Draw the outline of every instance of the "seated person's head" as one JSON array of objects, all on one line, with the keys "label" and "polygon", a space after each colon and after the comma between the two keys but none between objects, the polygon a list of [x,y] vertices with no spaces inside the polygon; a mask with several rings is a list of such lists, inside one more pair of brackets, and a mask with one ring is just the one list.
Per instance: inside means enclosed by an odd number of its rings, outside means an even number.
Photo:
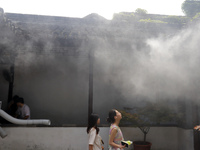
[{"label": "seated person's head", "polygon": [[18,107],[22,107],[24,103],[24,99],[23,98],[19,98],[15,100],[15,104],[16,103]]}]

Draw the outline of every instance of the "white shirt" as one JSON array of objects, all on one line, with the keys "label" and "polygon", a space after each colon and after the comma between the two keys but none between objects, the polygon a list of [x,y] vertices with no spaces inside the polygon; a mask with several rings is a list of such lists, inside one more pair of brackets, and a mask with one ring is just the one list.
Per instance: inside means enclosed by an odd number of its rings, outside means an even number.
[{"label": "white shirt", "polygon": [[24,104],[23,107],[20,108],[19,106],[16,112],[17,115],[19,115],[19,119],[23,119],[25,116],[29,116],[28,120],[29,118],[30,120],[30,107],[29,109],[28,105]]},{"label": "white shirt", "polygon": [[89,145],[93,145],[93,150],[102,150],[101,143],[101,136],[98,134],[96,134],[96,129],[95,128],[91,128],[88,135],[89,143]]}]

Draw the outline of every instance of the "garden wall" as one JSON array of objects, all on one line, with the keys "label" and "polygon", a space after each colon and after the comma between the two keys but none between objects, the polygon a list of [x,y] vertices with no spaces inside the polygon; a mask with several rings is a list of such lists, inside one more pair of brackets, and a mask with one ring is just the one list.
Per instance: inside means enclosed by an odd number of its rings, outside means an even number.
[{"label": "garden wall", "polygon": [[[19,150],[56,150],[88,150],[87,143],[87,136],[85,127],[2,127],[7,132],[8,136],[4,138],[5,139],[0,138],[0,149],[3,150],[14,150],[12,149]],[[193,130],[187,130],[175,127],[152,127],[149,132],[147,136],[148,141],[152,142],[152,150],[193,150]],[[138,128],[126,127],[121,127],[122,131],[124,135],[125,140],[142,140],[142,132]],[[108,142],[108,137],[109,127],[100,127],[100,133],[105,143],[105,150],[107,150]],[[133,149],[132,145],[128,150]]]}]

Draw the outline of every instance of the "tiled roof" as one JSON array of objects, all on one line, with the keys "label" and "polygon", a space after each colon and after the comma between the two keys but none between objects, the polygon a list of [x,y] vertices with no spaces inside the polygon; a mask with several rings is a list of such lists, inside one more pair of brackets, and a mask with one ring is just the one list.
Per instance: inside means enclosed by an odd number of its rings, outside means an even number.
[{"label": "tiled roof", "polygon": [[91,27],[91,28],[98,27],[98,25],[105,25],[107,20],[105,19],[104,21],[101,17],[101,21],[97,16],[92,18],[93,17],[88,16],[84,18],[76,18],[60,17],[50,16],[34,15],[20,14],[6,13],[6,17],[13,22],[16,26],[30,34],[36,36],[43,37],[41,36],[58,38],[64,38],[64,39],[73,37],[74,39],[79,38],[83,38],[88,34],[88,30],[87,29]]},{"label": "tiled roof", "polygon": [[17,26],[16,25],[12,20],[7,17],[3,10],[4,9],[0,9],[0,12],[1,24],[3,24],[8,27],[12,32],[13,30],[13,33],[19,37],[27,39],[29,38],[28,33]]},{"label": "tiled roof", "polygon": [[87,40],[90,37],[96,37],[100,36],[105,35],[107,34],[106,30],[104,30],[106,25],[110,22],[109,21],[100,16],[93,14],[87,16],[83,18],[76,18],[60,17],[50,16],[34,15],[20,14],[6,13],[5,15],[7,19],[7,22],[10,21],[15,25],[15,29],[17,27],[17,31],[21,31],[22,32],[28,37],[27,40],[31,39],[33,43],[36,43],[37,47],[42,42],[51,41],[55,44],[53,45],[58,48],[63,47],[63,48],[68,47],[79,47],[82,43],[83,40]]},{"label": "tiled roof", "polygon": [[11,20],[7,19],[4,13],[3,9],[0,8],[0,57],[0,63],[3,64],[12,64],[14,60],[14,58],[16,54],[15,49],[16,51],[16,47],[17,48],[15,44],[16,43],[18,38],[22,35],[21,33],[19,34],[20,29],[15,27]]},{"label": "tiled roof", "polygon": [[[32,51],[32,50],[36,51],[40,51],[46,47],[49,43],[52,45],[51,50],[55,52],[56,51],[60,53],[66,52],[67,53],[72,53],[72,50],[76,54],[80,53],[76,50],[82,45],[82,41],[87,41],[89,36],[97,36],[97,31],[98,31],[97,27],[101,25],[107,24],[107,20],[100,16],[92,14],[87,16],[83,18],[76,18],[60,17],[50,16],[34,15],[20,14],[8,13],[4,13],[3,9],[0,9],[0,20],[1,30],[4,28],[5,31],[4,34],[0,34],[1,38],[8,38],[4,35],[8,33],[10,34],[9,42],[7,40],[7,47],[11,43],[16,43],[15,52],[18,46],[21,53],[23,49]],[[31,47],[26,47],[26,42],[31,43]],[[4,47],[4,52],[8,53],[8,51]],[[6,48],[10,50],[14,48],[12,48]],[[2,48],[0,52],[3,52]],[[2,44],[0,41],[0,46]],[[10,53],[13,54],[13,52]]]},{"label": "tiled roof", "polygon": [[124,20],[107,20],[97,14],[91,14],[83,18],[78,18],[60,17],[54,16],[32,15],[25,14],[5,13],[4,14],[3,9],[0,9],[0,24],[4,24],[8,28],[16,35],[17,39],[23,39],[18,41],[18,46],[20,42],[27,41],[31,43],[37,49],[41,49],[45,48],[45,45],[52,44],[53,46],[53,51],[65,51],[71,49],[79,49],[83,42],[89,39],[101,39],[102,41],[106,41],[112,44],[112,48],[113,46],[119,47],[122,45],[128,45],[131,39],[136,44],[142,44],[136,41],[144,41],[145,38],[149,36],[155,35],[160,32],[166,32],[169,30],[162,30],[168,28],[172,28],[165,25],[160,25],[140,23],[133,23],[132,21]]}]

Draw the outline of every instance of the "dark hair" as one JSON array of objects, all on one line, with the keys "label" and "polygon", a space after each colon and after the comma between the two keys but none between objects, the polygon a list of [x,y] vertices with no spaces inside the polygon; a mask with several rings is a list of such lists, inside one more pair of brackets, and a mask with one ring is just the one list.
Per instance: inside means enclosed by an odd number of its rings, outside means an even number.
[{"label": "dark hair", "polygon": [[97,121],[99,118],[100,117],[96,114],[91,114],[89,118],[89,120],[87,128],[87,133],[89,133],[90,129],[94,127],[96,130],[96,134],[100,133],[99,132],[99,128],[97,126]]},{"label": "dark hair", "polygon": [[114,118],[116,115],[116,111],[117,110],[114,109],[110,110],[107,118],[107,122],[112,123],[116,122],[115,121],[115,118]]},{"label": "dark hair", "polygon": [[24,104],[24,99],[20,97],[14,101],[16,102],[14,103],[19,103],[17,102]]},{"label": "dark hair", "polygon": [[14,102],[21,97],[17,96],[19,95],[14,95],[13,98],[12,98]]}]

